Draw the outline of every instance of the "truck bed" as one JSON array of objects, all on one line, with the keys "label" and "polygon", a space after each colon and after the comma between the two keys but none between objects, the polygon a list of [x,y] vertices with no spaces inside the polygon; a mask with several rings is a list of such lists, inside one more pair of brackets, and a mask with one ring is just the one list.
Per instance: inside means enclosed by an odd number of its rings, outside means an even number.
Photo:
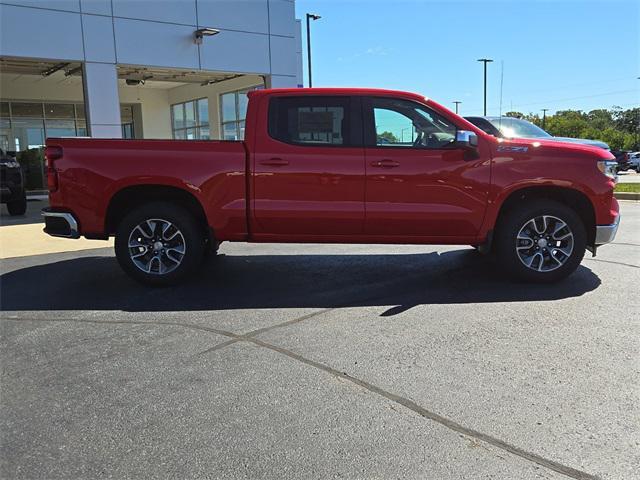
[{"label": "truck bed", "polygon": [[105,223],[108,208],[115,196],[134,188],[143,191],[145,186],[162,186],[184,190],[197,198],[202,206],[208,221],[220,239],[242,239],[246,234],[247,149],[242,141],[143,140],[99,139],[83,138],[48,138],[47,143],[47,152],[55,151],[56,147],[61,149],[61,157],[48,161],[57,174],[59,188],[50,194],[51,208],[73,208],[72,213],[78,218],[82,234],[90,237],[101,238],[111,233]]}]

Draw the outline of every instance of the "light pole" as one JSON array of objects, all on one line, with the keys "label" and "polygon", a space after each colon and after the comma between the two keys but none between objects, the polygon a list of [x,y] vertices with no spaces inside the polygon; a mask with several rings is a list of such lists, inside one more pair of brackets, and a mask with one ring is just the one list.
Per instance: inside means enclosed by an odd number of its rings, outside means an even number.
[{"label": "light pole", "polygon": [[476,61],[483,62],[484,66],[484,116],[488,115],[487,114],[487,64],[493,62],[493,59],[483,58]]},{"label": "light pole", "polygon": [[542,109],[543,115],[542,125],[542,129],[544,130],[546,125],[546,112],[550,109]]},{"label": "light pole", "polygon": [[308,65],[308,79],[309,87],[312,87],[312,74],[311,53],[311,49],[310,26],[310,20],[317,20],[321,18],[321,16],[314,14],[307,13],[306,16],[307,43]]},{"label": "light pole", "polygon": [[453,101],[453,102],[455,105],[455,113],[458,114],[459,112],[459,104],[463,103],[460,101]]}]

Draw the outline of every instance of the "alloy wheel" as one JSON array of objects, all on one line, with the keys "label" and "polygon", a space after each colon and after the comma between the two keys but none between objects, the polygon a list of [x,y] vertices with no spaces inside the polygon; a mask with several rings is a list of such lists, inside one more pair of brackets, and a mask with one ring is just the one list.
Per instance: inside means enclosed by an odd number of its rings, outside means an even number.
[{"label": "alloy wheel", "polygon": [[165,219],[149,219],[142,222],[132,229],[128,241],[129,256],[136,267],[146,273],[156,275],[166,275],[179,267],[186,253],[186,243],[183,235],[176,225]]},{"label": "alloy wheel", "polygon": [[516,251],[520,260],[526,267],[539,272],[550,272],[564,265],[572,255],[574,244],[574,234],[566,222],[556,216],[543,215],[531,219],[524,223],[517,235],[516,244]]}]

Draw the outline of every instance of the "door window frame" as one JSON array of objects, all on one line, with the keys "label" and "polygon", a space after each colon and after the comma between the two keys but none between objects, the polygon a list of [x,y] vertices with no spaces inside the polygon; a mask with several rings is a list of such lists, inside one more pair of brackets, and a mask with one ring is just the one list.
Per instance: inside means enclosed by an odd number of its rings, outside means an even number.
[{"label": "door window frame", "polygon": [[[269,138],[275,141],[294,146],[301,147],[308,147],[345,148],[364,147],[362,112],[362,100],[360,96],[344,95],[300,95],[292,96],[288,95],[286,96],[273,96],[269,99],[268,110],[268,121],[267,130]],[[276,128],[278,112],[278,103],[284,99],[294,99],[319,104],[317,105],[308,105],[314,107],[322,107],[322,103],[323,99],[339,100],[345,102],[345,108],[344,112],[347,122],[348,128],[346,137],[343,132],[343,144],[334,144],[318,142],[300,142],[288,141],[282,138],[278,137]]]},{"label": "door window frame", "polygon": [[426,151],[449,150],[454,150],[459,148],[454,142],[447,146],[439,147],[435,148],[423,146],[418,147],[414,146],[407,146],[390,144],[383,146],[377,145],[377,133],[375,123],[374,104],[374,100],[388,100],[403,101],[420,107],[426,110],[431,114],[445,119],[455,127],[456,131],[453,138],[461,128],[457,124],[447,117],[437,112],[430,107],[424,104],[411,99],[383,96],[367,96],[362,99],[363,128],[364,146],[367,148],[374,148],[388,150],[403,150],[407,151],[414,150]]}]

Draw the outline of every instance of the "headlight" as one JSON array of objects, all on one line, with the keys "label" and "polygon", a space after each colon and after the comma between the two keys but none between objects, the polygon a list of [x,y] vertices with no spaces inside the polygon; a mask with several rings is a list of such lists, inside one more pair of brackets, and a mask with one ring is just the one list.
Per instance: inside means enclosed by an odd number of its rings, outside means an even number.
[{"label": "headlight", "polygon": [[21,166],[20,165],[17,161],[13,160],[2,160],[1,162],[0,160],[0,165],[3,165],[7,167],[8,168],[18,168]]},{"label": "headlight", "polygon": [[617,171],[618,163],[613,160],[602,160],[597,162],[598,169],[606,176],[610,178],[616,182],[618,181]]}]

